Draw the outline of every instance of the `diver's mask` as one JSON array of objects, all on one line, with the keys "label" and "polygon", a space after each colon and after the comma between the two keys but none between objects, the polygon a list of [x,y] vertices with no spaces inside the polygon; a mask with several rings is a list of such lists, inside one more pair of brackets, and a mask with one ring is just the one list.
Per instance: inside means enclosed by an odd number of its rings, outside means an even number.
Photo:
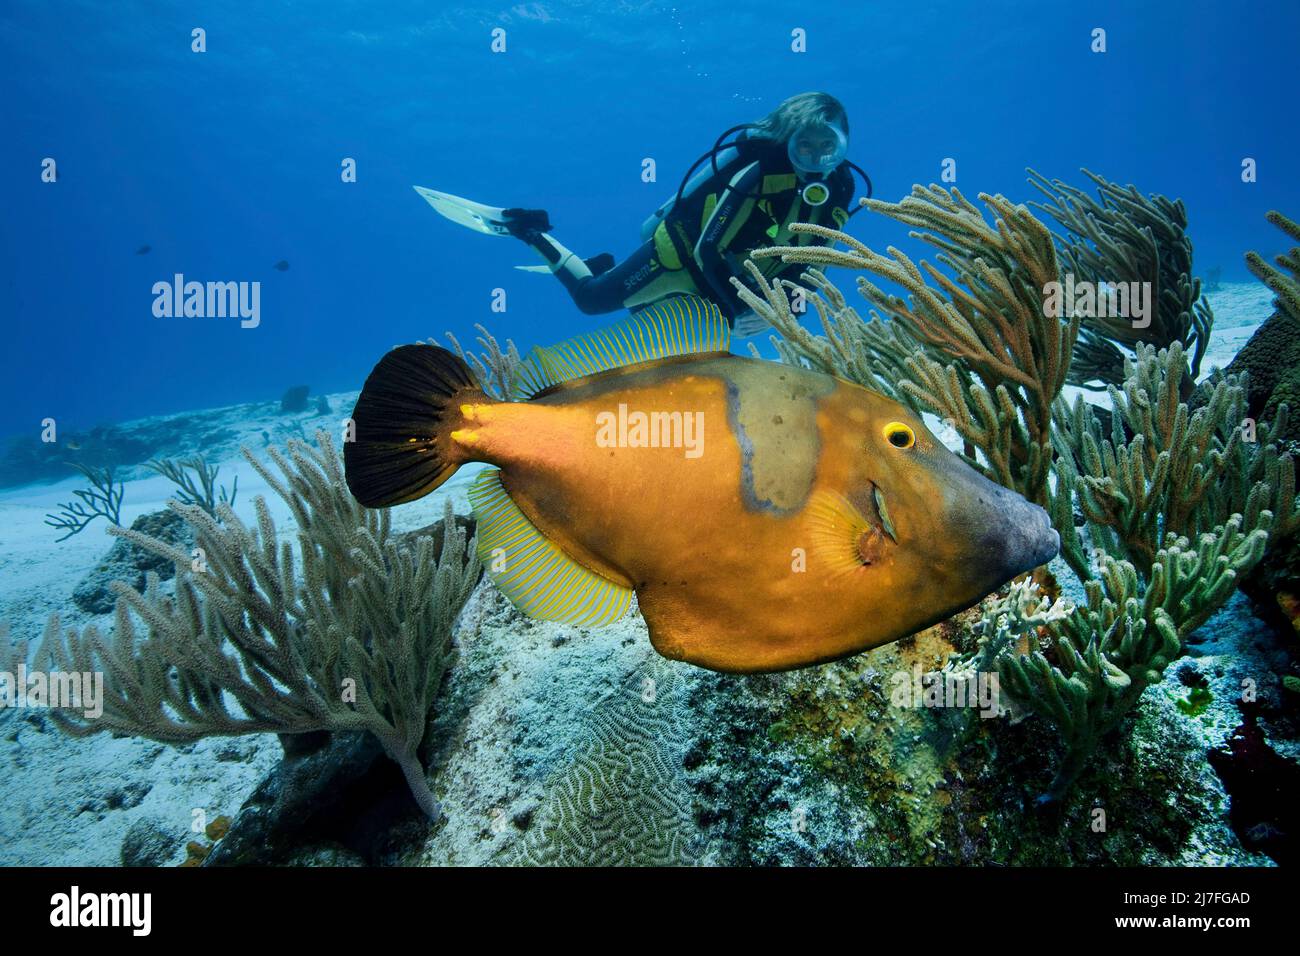
[{"label": "diver's mask", "polygon": [[795,169],[805,174],[826,176],[843,162],[847,154],[848,143],[846,134],[834,124],[818,123],[800,129],[788,141],[788,156]]}]

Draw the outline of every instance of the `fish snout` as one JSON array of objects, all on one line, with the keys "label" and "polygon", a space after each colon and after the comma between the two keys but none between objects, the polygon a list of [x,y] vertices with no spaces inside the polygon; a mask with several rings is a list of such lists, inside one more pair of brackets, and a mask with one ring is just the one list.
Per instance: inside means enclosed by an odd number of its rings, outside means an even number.
[{"label": "fish snout", "polygon": [[984,476],[954,456],[946,471],[946,525],[954,537],[954,544],[973,579],[972,583],[988,592],[1020,574],[1046,563],[1058,554],[1061,540],[1045,509]]},{"label": "fish snout", "polygon": [[989,554],[1003,566],[1003,576],[1007,579],[1047,563],[1059,553],[1060,535],[1052,526],[1046,510],[1014,492],[990,482],[994,491],[988,531],[984,536],[983,544]]}]

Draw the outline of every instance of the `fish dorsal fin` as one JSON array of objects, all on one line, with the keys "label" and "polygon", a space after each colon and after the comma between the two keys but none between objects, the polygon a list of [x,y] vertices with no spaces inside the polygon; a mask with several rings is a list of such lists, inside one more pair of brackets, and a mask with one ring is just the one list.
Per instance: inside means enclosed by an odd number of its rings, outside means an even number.
[{"label": "fish dorsal fin", "polygon": [[729,351],[730,331],[728,322],[713,303],[695,296],[675,296],[652,304],[634,313],[622,323],[573,338],[553,346],[535,348],[521,366],[514,391],[516,400],[529,399],[558,384],[600,372],[669,357]]},{"label": "fish dorsal fin", "polygon": [[476,518],[477,551],[489,576],[515,607],[530,618],[587,626],[603,626],[621,617],[628,609],[634,591],[615,583],[576,562],[532,524],[502,486],[499,469],[489,468],[481,473],[468,492]]}]

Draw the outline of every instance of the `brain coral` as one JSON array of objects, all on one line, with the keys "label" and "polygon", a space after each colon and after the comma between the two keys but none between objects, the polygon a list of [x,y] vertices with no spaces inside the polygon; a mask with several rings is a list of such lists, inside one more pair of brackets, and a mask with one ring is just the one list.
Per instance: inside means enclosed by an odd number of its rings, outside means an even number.
[{"label": "brain coral", "polygon": [[696,861],[689,793],[681,770],[685,741],[686,666],[651,656],[615,689],[596,702],[572,758],[546,785],[542,806],[521,845],[515,862],[524,865],[571,866],[641,865],[664,866],[692,865]]}]

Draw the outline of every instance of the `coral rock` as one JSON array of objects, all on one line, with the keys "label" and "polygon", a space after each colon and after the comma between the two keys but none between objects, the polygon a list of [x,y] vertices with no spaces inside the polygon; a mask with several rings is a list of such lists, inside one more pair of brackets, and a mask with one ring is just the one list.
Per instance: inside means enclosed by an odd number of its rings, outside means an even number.
[{"label": "coral rock", "polygon": [[124,867],[146,867],[161,866],[168,863],[176,849],[176,835],[168,832],[161,822],[154,818],[148,817],[137,820],[127,831],[121,849],[121,862]]},{"label": "coral rock", "polygon": [[[147,572],[155,572],[161,581],[174,577],[174,566],[170,560],[147,550],[126,539],[118,539],[106,556],[78,585],[71,598],[79,609],[91,614],[103,614],[112,611],[117,598],[109,585],[114,581],[124,581],[141,590],[145,585]],[[193,540],[188,527],[178,514],[165,510],[140,516],[131,525],[132,529],[188,550]]]}]

